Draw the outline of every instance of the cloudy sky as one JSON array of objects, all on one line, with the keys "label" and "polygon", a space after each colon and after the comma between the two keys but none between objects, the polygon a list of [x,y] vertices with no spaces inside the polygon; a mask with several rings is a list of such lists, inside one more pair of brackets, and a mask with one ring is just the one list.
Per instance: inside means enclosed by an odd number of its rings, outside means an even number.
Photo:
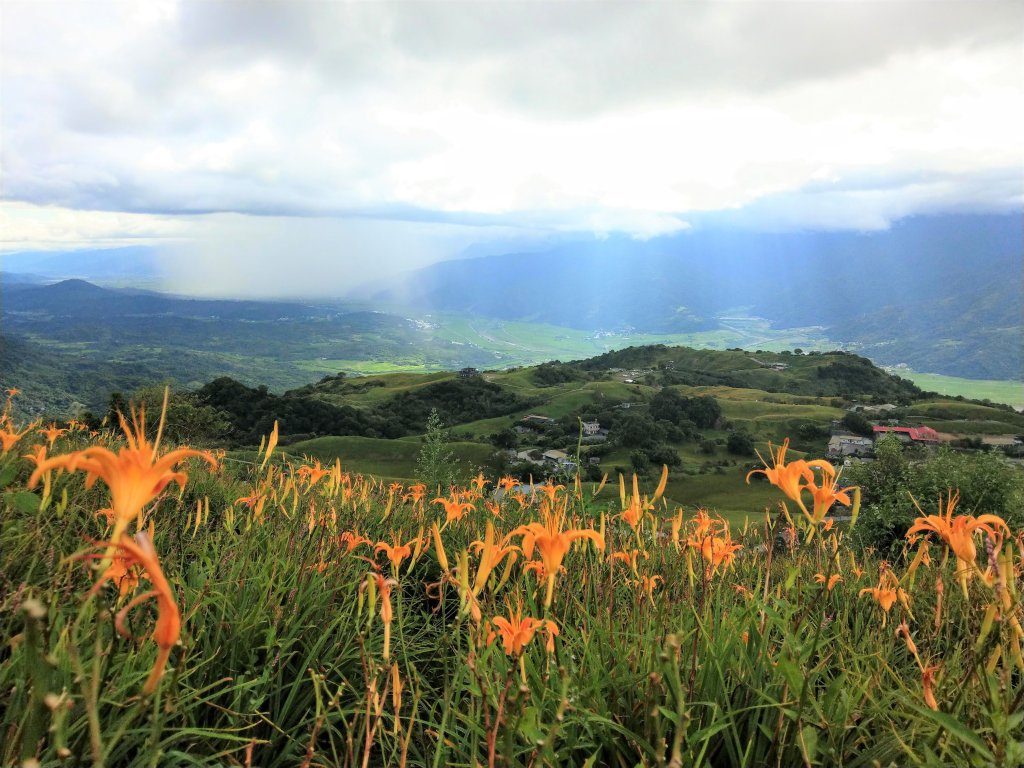
[{"label": "cloudy sky", "polygon": [[876,229],[914,213],[1020,210],[1024,202],[1024,3],[981,0],[745,2],[313,2],[148,0],[141,2],[2,0],[0,32],[0,253],[151,243],[230,272],[243,262],[302,257],[302,264],[347,270],[354,281],[483,247],[621,232],[641,239],[682,231],[709,219],[771,230],[829,228]]}]

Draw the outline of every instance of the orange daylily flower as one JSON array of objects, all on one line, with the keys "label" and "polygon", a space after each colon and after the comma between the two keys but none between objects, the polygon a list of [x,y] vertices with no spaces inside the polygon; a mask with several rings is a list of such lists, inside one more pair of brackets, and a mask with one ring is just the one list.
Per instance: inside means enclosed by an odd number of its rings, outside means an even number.
[{"label": "orange daylily flower", "polygon": [[598,548],[604,550],[604,537],[594,530],[574,529],[564,530],[564,511],[559,513],[546,509],[544,523],[530,523],[515,529],[510,535],[522,535],[521,549],[527,558],[531,558],[535,547],[539,550],[548,580],[545,607],[550,607],[553,594],[554,579],[573,541],[583,538],[593,541]]},{"label": "orange daylily flower", "polygon": [[757,456],[765,466],[764,469],[754,469],[745,476],[748,484],[752,475],[760,473],[766,476],[771,484],[775,485],[790,499],[802,505],[801,496],[802,486],[800,482],[812,479],[809,464],[804,460],[795,460],[787,465],[784,460],[789,447],[789,438],[785,438],[783,445],[774,452],[769,441],[769,451],[774,463],[770,468],[758,451]]},{"label": "orange daylily flower", "polygon": [[[809,522],[814,526],[821,524],[829,510],[837,501],[847,507],[854,503],[855,514],[860,501],[851,501],[848,490],[837,490],[837,484],[839,474],[829,462],[822,460],[814,460],[810,461],[799,459],[786,464],[785,457],[789,447],[789,438],[774,452],[769,441],[769,449],[774,463],[770,468],[759,452],[758,456],[765,465],[764,469],[755,469],[748,473],[746,479],[748,484],[752,475],[758,473],[763,474],[789,498],[797,504]],[[810,492],[813,498],[813,511],[808,510],[802,497],[804,491]],[[820,486],[815,484],[813,470],[819,470],[822,476]]]},{"label": "orange daylily flower", "polygon": [[641,550],[635,549],[628,551],[621,551],[611,554],[609,558],[609,563],[613,565],[617,561],[622,561],[630,567],[634,575],[638,575],[637,565],[639,557],[643,557],[645,559],[649,559],[649,555]]},{"label": "orange daylily flower", "polygon": [[35,446],[35,452],[33,453],[24,454],[23,458],[27,459],[33,463],[37,467],[44,463],[47,458],[47,446],[40,444]]},{"label": "orange daylily flower", "polygon": [[28,433],[30,428],[25,429],[19,433],[13,429],[0,428],[0,455],[6,455],[20,440],[24,435]]},{"label": "orange daylily flower", "polygon": [[252,511],[263,498],[263,496],[258,490],[249,496],[244,497],[240,497],[235,500],[235,504],[242,504]]},{"label": "orange daylily flower", "polygon": [[[520,657],[524,649],[533,639],[537,631],[543,629],[548,635],[546,649],[551,653],[554,649],[554,637],[560,633],[557,626],[552,620],[542,620],[527,616],[523,618],[521,608],[515,612],[510,611],[509,618],[499,616],[494,618],[493,623],[501,637],[504,650],[507,655]],[[488,638],[488,644],[492,643],[496,636],[493,631]]]},{"label": "orange daylily flower", "polygon": [[[841,574],[833,574],[827,580],[827,591],[831,592],[836,584],[844,580]],[[824,573],[819,573],[814,576],[816,583],[824,584],[826,580]]]},{"label": "orange daylily flower", "polygon": [[305,479],[307,483],[307,489],[311,488],[320,480],[324,477],[330,474],[331,470],[323,468],[320,461],[316,460],[315,465],[304,465],[298,468],[296,474]]},{"label": "orange daylily flower", "polygon": [[121,597],[135,590],[139,582],[138,569],[121,551],[114,554],[110,565],[102,575],[100,581],[110,580],[116,584]]},{"label": "orange daylily flower", "polygon": [[[128,572],[139,568],[152,585],[153,589],[135,597],[119,611],[115,618],[115,627],[122,636],[131,637],[130,633],[125,629],[124,623],[129,611],[146,600],[153,598],[157,601],[158,615],[152,637],[158,647],[157,657],[143,690],[146,696],[153,692],[162,676],[172,649],[180,637],[181,619],[175,596],[162,570],[154,546],[145,532],[139,531],[133,540],[127,536],[122,536],[119,540],[108,543],[118,551],[88,594],[94,596],[107,580],[119,580],[122,596],[125,592],[125,578],[138,580]],[[93,556],[87,555],[81,557],[108,557],[100,554]]]},{"label": "orange daylily flower", "polygon": [[851,489],[837,490],[837,485],[839,474],[830,463],[823,461],[808,462],[808,466],[818,468],[821,472],[821,485],[817,486],[812,482],[807,483],[802,487],[811,493],[813,498],[813,512],[809,515],[810,522],[816,525],[824,521],[825,516],[836,502],[849,507],[853,502],[848,494]]},{"label": "orange daylily flower", "polygon": [[545,567],[542,561],[531,560],[524,563],[522,567],[523,573],[533,573],[537,580],[538,584],[546,579]]},{"label": "orange daylily flower", "polygon": [[665,581],[660,575],[653,575],[643,574],[633,583],[641,593],[645,594],[652,606],[654,605],[653,594],[659,584]]},{"label": "orange daylily flower", "polygon": [[361,535],[356,531],[344,531],[339,538],[339,544],[345,546],[346,553],[349,553],[359,546],[365,544],[369,545],[373,543],[371,540]]},{"label": "orange daylily flower", "polygon": [[543,485],[534,487],[537,488],[543,493],[544,493],[549,503],[554,503],[555,500],[559,491],[563,491],[566,487],[562,485],[555,485],[550,479]]},{"label": "orange daylily flower", "polygon": [[506,492],[520,484],[520,481],[516,478],[509,476],[503,476],[498,482],[498,488],[506,491]]},{"label": "orange daylily flower", "polygon": [[883,610],[888,613],[897,599],[897,590],[894,588],[886,588],[879,586],[880,587],[865,588],[861,589],[859,594],[863,595],[867,593],[873,596]]},{"label": "orange daylily flower", "polygon": [[50,424],[49,426],[43,429],[39,429],[38,432],[46,437],[48,446],[52,447],[55,441],[68,431],[67,429],[59,428],[54,424]]},{"label": "orange daylily flower", "polygon": [[378,542],[374,548],[374,556],[382,551],[385,552],[388,559],[391,563],[393,571],[397,572],[403,560],[412,555],[412,545],[417,543],[417,539],[413,539],[402,545],[399,541],[401,534],[400,531],[394,539],[392,544],[382,541]]},{"label": "orange daylily flower", "polygon": [[630,501],[629,506],[617,516],[622,518],[635,532],[643,519],[646,510],[640,499],[633,497]]},{"label": "orange daylily flower", "polygon": [[976,564],[977,550],[973,537],[976,531],[983,531],[993,538],[997,535],[995,529],[1000,527],[1004,532],[1009,533],[1009,528],[1003,519],[993,514],[984,514],[977,517],[970,515],[959,515],[954,518],[953,514],[959,499],[959,490],[949,496],[946,502],[945,516],[941,514],[943,501],[941,495],[939,501],[940,514],[918,517],[906,534],[911,535],[921,532],[936,533],[954,553],[958,560],[966,567]]},{"label": "orange daylily flower", "polygon": [[433,504],[443,504],[446,515],[446,522],[449,523],[453,520],[460,520],[468,512],[474,509],[474,505],[470,502],[459,501],[459,497],[453,494],[450,499],[440,498],[433,499]]},{"label": "orange daylily flower", "polygon": [[909,602],[906,593],[899,585],[899,581],[890,570],[882,570],[877,587],[864,588],[860,590],[859,595],[869,594],[876,600],[883,611],[883,627],[886,623],[888,614],[895,602],[899,600],[906,610],[910,612]]},{"label": "orange daylily flower", "polygon": [[408,492],[403,497],[403,501],[413,501],[414,505],[420,503],[425,495],[426,491],[426,484],[421,483],[410,486]]},{"label": "orange daylily flower", "polygon": [[691,547],[699,549],[703,558],[710,568],[717,569],[720,565],[727,569],[734,561],[736,552],[743,547],[739,544],[733,543],[728,527],[723,527],[723,535],[719,536],[707,535],[699,540],[692,539],[688,542]]},{"label": "orange daylily flower", "polygon": [[[690,539],[691,541],[705,537],[713,530],[715,523],[710,516],[706,508],[700,507],[695,510],[695,516],[692,522],[694,529]],[[681,518],[682,510],[680,510],[680,520]]]},{"label": "orange daylily flower", "polygon": [[140,408],[137,415],[133,413],[133,427],[129,426],[123,415],[119,418],[128,443],[116,454],[103,446],[91,446],[81,451],[48,459],[36,468],[30,477],[28,487],[33,488],[45,472],[55,468],[63,468],[70,472],[81,470],[87,473],[86,487],[91,487],[99,478],[107,485],[111,496],[111,507],[114,517],[114,527],[111,537],[112,546],[116,546],[127,526],[141,514],[142,510],[173,481],[183,488],[189,478],[185,472],[173,472],[174,466],[187,458],[198,457],[208,462],[214,469],[218,464],[209,452],[186,448],[179,448],[159,457],[158,448],[163,420],[155,442],[150,444],[145,434],[145,408]]}]

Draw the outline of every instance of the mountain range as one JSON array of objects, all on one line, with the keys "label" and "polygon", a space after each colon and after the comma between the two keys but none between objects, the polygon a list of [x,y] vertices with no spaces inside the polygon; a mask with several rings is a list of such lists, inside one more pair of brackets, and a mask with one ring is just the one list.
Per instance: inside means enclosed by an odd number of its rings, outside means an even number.
[{"label": "mountain range", "polygon": [[886,365],[904,363],[915,369],[971,378],[1024,379],[1021,352],[1024,310],[1022,221],[1020,215],[958,215],[906,218],[886,231],[765,233],[709,229],[645,241],[617,237],[562,245],[546,252],[511,254],[442,262],[410,274],[398,284],[378,292],[374,298],[382,304],[410,306],[420,311],[456,311],[511,320],[523,320],[593,330],[630,327],[652,332],[673,333],[721,328],[736,316],[765,318],[774,328],[821,327],[828,338]]},{"label": "mountain range", "polygon": [[[92,350],[94,361],[104,345],[260,357],[260,365],[280,367],[263,378],[279,385],[299,385],[309,378],[292,361],[330,360],[409,364],[424,368],[508,365],[550,358],[519,343],[535,328],[550,339],[583,333],[594,338],[619,335],[596,350],[652,341],[635,338],[642,334],[695,334],[669,343],[739,345],[779,349],[779,340],[852,350],[880,364],[968,378],[1024,381],[1024,256],[1024,231],[1020,214],[910,217],[883,231],[766,233],[705,225],[685,233],[643,241],[625,237],[563,241],[546,249],[443,261],[390,281],[369,295],[305,302],[229,301],[183,298],[139,290],[110,291],[78,280],[41,288],[40,283],[70,276],[110,284],[159,285],[161,254],[151,246],[77,252],[0,256],[4,333]],[[488,329],[475,341],[430,331],[443,313],[465,317],[470,324],[492,328],[517,322],[520,337],[488,349]],[[203,375],[219,371],[213,362],[201,367]],[[726,334],[742,326],[753,333]]]}]

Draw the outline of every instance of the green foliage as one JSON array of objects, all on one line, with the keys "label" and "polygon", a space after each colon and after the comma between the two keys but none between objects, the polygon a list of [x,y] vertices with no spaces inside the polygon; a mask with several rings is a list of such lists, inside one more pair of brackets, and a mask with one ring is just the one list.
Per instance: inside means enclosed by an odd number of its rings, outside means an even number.
[{"label": "green foliage", "polygon": [[[163,436],[172,443],[204,447],[222,444],[232,427],[229,415],[222,410],[200,402],[198,395],[194,393],[171,391],[168,396]],[[148,387],[136,391],[130,399],[138,406],[144,406],[149,417],[147,426],[154,434],[164,398],[164,387]],[[126,414],[123,403],[119,406],[122,413]]]},{"label": "green foliage", "polygon": [[651,462],[645,451],[637,449],[631,452],[630,457],[631,466],[634,472],[641,475],[647,474],[651,468]]},{"label": "green foliage", "polygon": [[619,444],[631,448],[638,448],[652,446],[661,442],[664,438],[665,434],[661,427],[653,421],[650,415],[630,410],[624,411],[615,424],[614,433]]},{"label": "green foliage", "polygon": [[850,355],[843,359],[830,362],[815,369],[820,380],[831,380],[842,383],[840,389],[845,392],[862,393],[870,393],[880,398],[891,398],[899,402],[907,402],[921,394],[920,390],[909,381],[890,376],[877,368],[864,358]]},{"label": "green foliage", "polygon": [[588,377],[578,366],[555,361],[543,363],[535,367],[532,374],[535,382],[541,386],[548,386],[584,380]]},{"label": "green foliage", "polygon": [[678,426],[693,424],[702,428],[709,428],[715,426],[721,416],[721,408],[715,398],[709,396],[685,397],[676,390],[669,387],[663,387],[650,402],[650,413],[653,418],[667,421]]},{"label": "green foliage", "polygon": [[228,414],[232,422],[231,436],[237,444],[252,445],[271,430],[276,419],[282,434],[350,435],[395,438],[426,431],[429,413],[435,410],[446,423],[457,424],[509,413],[527,407],[530,402],[507,390],[478,378],[465,380],[451,379],[400,392],[368,408],[338,405],[316,396],[313,390],[300,390],[278,395],[269,392],[266,387],[252,388],[226,377],[208,383],[196,393],[196,403],[211,406]]},{"label": "green foliage", "polygon": [[1024,473],[993,454],[959,453],[945,447],[923,459],[911,460],[902,444],[895,437],[885,437],[875,445],[875,461],[853,465],[843,474],[846,482],[862,487],[862,506],[855,534],[861,543],[886,550],[899,542],[917,516],[940,513],[937,506],[940,495],[945,499],[954,491],[960,491],[959,513],[978,515],[988,513],[999,515],[1014,527],[1024,526]]},{"label": "green foliage", "polygon": [[451,439],[437,410],[433,408],[428,415],[423,443],[417,458],[416,467],[416,478],[425,483],[430,493],[446,494],[449,488],[457,483],[460,474],[450,445]]},{"label": "green foliage", "polygon": [[377,408],[378,417],[403,434],[418,434],[426,430],[430,413],[436,411],[443,421],[453,425],[512,413],[530,407],[532,402],[507,389],[478,377],[467,379],[452,379],[438,382],[422,387],[398,393]]},{"label": "green foliage", "polygon": [[856,412],[849,412],[842,418],[841,423],[846,429],[855,434],[869,437],[873,435],[873,426],[863,414]]},{"label": "green foliage", "polygon": [[730,432],[727,441],[726,446],[729,453],[740,456],[753,456],[755,452],[753,440],[750,434],[744,431],[736,430]]},{"label": "green foliage", "polygon": [[299,433],[398,437],[404,433],[375,415],[347,406],[336,406],[317,399],[291,395],[274,395],[264,386],[252,388],[230,378],[223,377],[210,382],[196,392],[197,403],[214,408],[227,414],[231,421],[231,438],[236,445],[257,445],[261,438],[272,431],[274,422],[278,420],[280,432],[285,435]]}]

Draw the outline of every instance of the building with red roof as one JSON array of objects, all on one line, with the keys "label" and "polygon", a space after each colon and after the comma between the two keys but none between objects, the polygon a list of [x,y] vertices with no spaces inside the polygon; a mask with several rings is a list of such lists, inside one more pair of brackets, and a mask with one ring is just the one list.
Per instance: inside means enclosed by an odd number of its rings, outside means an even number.
[{"label": "building with red roof", "polygon": [[938,433],[933,429],[927,426],[915,427],[883,426],[873,426],[874,439],[877,439],[887,433],[893,433],[902,441],[907,443],[938,444],[940,440]]}]

